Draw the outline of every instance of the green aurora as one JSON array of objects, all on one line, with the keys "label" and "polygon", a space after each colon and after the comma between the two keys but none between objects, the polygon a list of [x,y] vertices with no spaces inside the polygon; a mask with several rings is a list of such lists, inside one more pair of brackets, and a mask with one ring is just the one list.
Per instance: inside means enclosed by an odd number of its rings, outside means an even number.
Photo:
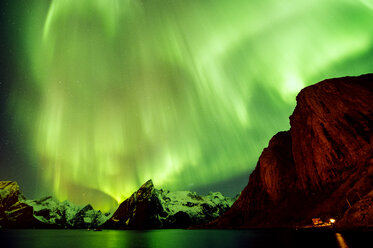
[{"label": "green aurora", "polygon": [[295,97],[301,88],[327,78],[373,72],[373,1],[369,0],[197,0],[39,0],[27,5],[29,10],[24,18],[24,48],[21,53],[25,58],[30,80],[20,80],[16,87],[23,87],[27,94],[14,90],[10,105],[11,110],[16,113],[16,123],[29,134],[22,140],[31,160],[36,163],[46,188],[53,184],[53,192],[60,200],[73,199],[92,203],[96,208],[107,209],[107,204],[91,197],[81,198],[80,194],[88,189],[106,193],[119,202],[126,198],[144,182],[152,177],[156,186],[172,189],[187,189],[219,183],[250,172],[255,166],[261,151],[276,132],[290,128],[288,118],[295,105]]}]

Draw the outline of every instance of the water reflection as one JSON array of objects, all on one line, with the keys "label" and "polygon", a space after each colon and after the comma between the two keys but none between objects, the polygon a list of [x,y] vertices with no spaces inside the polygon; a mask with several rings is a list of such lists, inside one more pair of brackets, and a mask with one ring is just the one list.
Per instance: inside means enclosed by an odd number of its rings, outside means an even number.
[{"label": "water reflection", "polygon": [[[57,248],[62,247],[68,247],[77,248],[86,247],[93,248],[97,247],[104,248],[158,248],[167,247],[184,248],[189,247],[193,248],[208,247],[254,247],[252,248],[283,247],[341,247],[338,238],[343,236],[339,232],[337,236],[334,232],[328,231],[324,232],[320,231],[305,231],[301,232],[282,230],[189,230],[175,229],[173,230],[122,231],[110,230],[105,230],[101,232],[88,231],[84,230],[0,230],[0,246],[5,247],[36,248],[53,247]],[[367,239],[372,235],[373,231],[367,231],[365,232],[353,232],[343,233],[345,245],[351,248],[356,247],[361,247],[361,242]]]},{"label": "water reflection", "polygon": [[338,244],[340,248],[349,248],[345,241],[343,237],[340,233],[336,233],[336,235],[335,233]]}]

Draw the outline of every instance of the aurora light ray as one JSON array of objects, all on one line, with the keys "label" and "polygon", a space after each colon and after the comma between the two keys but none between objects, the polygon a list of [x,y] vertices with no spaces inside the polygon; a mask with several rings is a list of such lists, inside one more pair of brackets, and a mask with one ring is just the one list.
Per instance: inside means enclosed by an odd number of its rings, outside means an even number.
[{"label": "aurora light ray", "polygon": [[[371,1],[333,0],[297,0],[281,1],[269,0],[173,1],[159,0],[55,0],[36,2],[25,23],[26,55],[29,59],[33,77],[32,82],[19,82],[23,87],[36,89],[27,106],[23,105],[26,100],[15,92],[12,101],[19,121],[31,136],[25,141],[32,158],[38,163],[46,185],[52,184],[54,192],[60,200],[80,197],[77,188],[82,187],[102,191],[120,202],[151,177],[157,186],[175,189],[184,189],[219,182],[250,171],[255,166],[258,156],[272,135],[281,130],[288,129],[288,118],[295,104],[295,96],[302,87],[326,78],[371,72],[373,68],[373,14]],[[100,202],[95,202],[96,207],[105,208]],[[93,197],[84,201],[94,202]]]}]

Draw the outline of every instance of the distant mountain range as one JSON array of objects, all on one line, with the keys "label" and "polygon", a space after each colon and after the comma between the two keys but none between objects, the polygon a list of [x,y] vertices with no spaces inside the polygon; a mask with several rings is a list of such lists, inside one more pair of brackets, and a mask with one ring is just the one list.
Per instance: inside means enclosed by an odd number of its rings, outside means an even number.
[{"label": "distant mountain range", "polygon": [[4,181],[0,181],[0,226],[7,228],[94,228],[102,224],[109,218],[109,214],[104,214],[99,211],[93,209],[91,205],[81,206],[77,206],[67,201],[59,202],[51,197],[46,197],[39,200],[27,200],[20,191],[19,186],[16,182]]},{"label": "distant mountain range", "polygon": [[184,228],[194,225],[210,222],[228,210],[233,203],[235,199],[223,196],[218,192],[210,194],[206,196],[200,196],[194,192],[186,191],[175,191],[173,192],[155,189],[151,179],[137,191],[129,198],[122,203],[113,215],[109,213],[104,214],[97,210],[94,210],[91,205],[81,206],[77,206],[67,201],[59,202],[51,197],[47,197],[37,200],[27,200],[22,194],[17,183],[8,181],[0,181],[0,226],[7,228],[80,228],[93,229],[97,228],[118,229],[170,228]]}]

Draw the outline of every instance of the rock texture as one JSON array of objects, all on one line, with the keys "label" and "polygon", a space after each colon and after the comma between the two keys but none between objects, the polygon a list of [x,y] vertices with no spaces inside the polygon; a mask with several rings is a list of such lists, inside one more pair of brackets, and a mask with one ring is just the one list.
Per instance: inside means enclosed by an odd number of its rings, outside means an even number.
[{"label": "rock texture", "polygon": [[284,132],[280,132],[273,137],[261,155],[256,168],[250,176],[248,184],[230,210],[220,218],[212,223],[207,227],[229,228],[252,227],[291,227],[310,223],[312,217],[320,217],[326,219],[332,217],[337,219],[337,226],[353,227],[362,226],[373,226],[373,210],[372,206],[373,192],[373,73],[356,77],[348,77],[326,80],[302,90],[297,97],[297,105],[290,118],[291,130]]},{"label": "rock texture", "polygon": [[348,209],[345,213],[343,217],[338,224],[338,226],[344,228],[348,228],[352,226],[355,227],[373,227],[373,192],[372,190],[369,194],[360,200],[359,200]]},{"label": "rock texture", "polygon": [[185,191],[177,191],[173,192],[155,189],[151,179],[141,186],[139,190],[131,195],[128,199],[121,203],[117,210],[112,216],[102,227],[112,229],[141,229],[164,228],[183,228],[211,221],[227,211],[233,203],[234,200],[228,197],[224,197],[219,193],[211,193],[206,196],[200,196],[193,192]]},{"label": "rock texture", "polygon": [[154,228],[160,225],[160,222],[156,213],[159,212],[161,207],[154,193],[154,187],[152,181],[149,181],[142,185],[139,190],[131,195],[131,197],[122,202],[116,211],[113,215],[102,227],[105,228],[112,228],[116,229],[128,227],[135,228]]},{"label": "rock texture", "polygon": [[24,197],[21,193],[19,189],[19,185],[15,182],[7,181],[0,181],[0,225],[4,228],[29,228],[44,227],[43,223],[37,220],[33,215],[33,208],[24,202]]}]

